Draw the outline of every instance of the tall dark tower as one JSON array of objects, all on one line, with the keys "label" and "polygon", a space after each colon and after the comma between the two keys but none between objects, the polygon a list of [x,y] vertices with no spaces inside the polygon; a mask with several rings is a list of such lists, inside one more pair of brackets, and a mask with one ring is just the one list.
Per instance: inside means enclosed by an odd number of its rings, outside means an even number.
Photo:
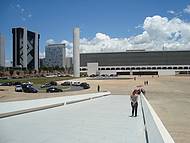
[{"label": "tall dark tower", "polygon": [[16,28],[12,28],[13,40],[13,67],[20,67],[32,70],[38,70],[39,66],[39,40],[40,36],[39,34],[35,32],[29,31],[26,28],[20,27]]}]

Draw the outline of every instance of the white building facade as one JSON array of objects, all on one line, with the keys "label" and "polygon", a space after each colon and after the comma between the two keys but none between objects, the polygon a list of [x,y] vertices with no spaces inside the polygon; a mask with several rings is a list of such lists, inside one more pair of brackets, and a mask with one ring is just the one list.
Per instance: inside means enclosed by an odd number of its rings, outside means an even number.
[{"label": "white building facade", "polygon": [[80,64],[80,71],[81,75],[89,75],[87,76],[94,75],[171,75],[186,74],[190,74],[190,51],[186,50],[188,51],[133,51],[122,52],[104,53],[81,53],[80,56],[81,61]]},{"label": "white building facade", "polygon": [[59,68],[67,66],[66,65],[66,48],[65,44],[48,44],[45,49],[45,66],[48,67],[59,67]]},{"label": "white building facade", "polygon": [[0,32],[0,67],[5,67],[5,38],[3,36],[3,34],[2,36]]}]

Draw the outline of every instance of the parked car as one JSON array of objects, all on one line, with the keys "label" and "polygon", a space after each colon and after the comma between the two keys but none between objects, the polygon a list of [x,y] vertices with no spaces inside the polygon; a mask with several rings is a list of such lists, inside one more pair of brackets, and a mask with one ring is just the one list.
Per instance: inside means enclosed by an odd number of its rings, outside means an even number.
[{"label": "parked car", "polygon": [[82,89],[89,89],[90,87],[90,85],[88,83],[84,82],[79,85],[82,87],[84,88]]},{"label": "parked car", "polygon": [[20,85],[16,85],[15,87],[15,91],[18,92],[22,92],[22,86]]},{"label": "parked car", "polygon": [[68,86],[72,85],[72,82],[70,81],[66,81],[60,84],[63,86]]},{"label": "parked car", "polygon": [[63,92],[63,90],[55,87],[50,87],[45,91],[49,93],[58,92]]},{"label": "parked car", "polygon": [[97,75],[93,74],[88,77],[97,77],[95,76]]},{"label": "parked car", "polygon": [[37,93],[38,91],[38,90],[31,86],[25,86],[27,87],[23,88],[23,91],[27,93]]},{"label": "parked car", "polygon": [[0,87],[1,86],[12,86],[13,85],[12,82],[4,82],[6,83],[1,83]]},{"label": "parked car", "polygon": [[32,85],[25,83],[24,83],[21,85],[23,90],[26,88],[28,88],[32,86]]},{"label": "parked car", "polygon": [[53,86],[57,86],[57,82],[53,81],[52,81],[48,84],[51,84]]},{"label": "parked car", "polygon": [[72,86],[80,86],[81,83],[78,81],[73,81],[72,84]]},{"label": "parked car", "polygon": [[17,85],[22,85],[22,83],[20,82],[15,82],[12,84],[16,86]]},{"label": "parked car", "polygon": [[52,85],[50,83],[46,83],[42,85],[39,87],[44,88],[51,87]]}]

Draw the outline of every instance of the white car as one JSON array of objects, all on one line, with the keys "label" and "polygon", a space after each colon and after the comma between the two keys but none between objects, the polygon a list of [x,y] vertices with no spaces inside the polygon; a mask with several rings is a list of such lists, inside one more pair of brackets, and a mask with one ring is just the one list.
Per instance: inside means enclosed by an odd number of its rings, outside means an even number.
[{"label": "white car", "polygon": [[72,85],[75,86],[80,86],[80,82],[78,81],[72,81]]},{"label": "white car", "polygon": [[20,85],[16,85],[15,87],[15,91],[18,92],[22,92],[22,86]]}]

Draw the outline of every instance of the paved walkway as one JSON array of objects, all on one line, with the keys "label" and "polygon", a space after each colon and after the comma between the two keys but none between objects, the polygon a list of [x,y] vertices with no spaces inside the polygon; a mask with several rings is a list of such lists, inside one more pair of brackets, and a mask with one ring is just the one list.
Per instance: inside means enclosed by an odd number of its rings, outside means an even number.
[{"label": "paved walkway", "polygon": [[114,96],[110,95],[104,97],[72,104],[67,105],[49,109],[34,112],[16,116],[0,119],[0,142],[5,143],[46,143],[59,143],[63,142],[70,143],[135,143],[145,143],[144,127],[142,115],[141,108],[138,108],[138,116],[133,118],[129,117],[131,113],[130,103],[129,96]]}]

